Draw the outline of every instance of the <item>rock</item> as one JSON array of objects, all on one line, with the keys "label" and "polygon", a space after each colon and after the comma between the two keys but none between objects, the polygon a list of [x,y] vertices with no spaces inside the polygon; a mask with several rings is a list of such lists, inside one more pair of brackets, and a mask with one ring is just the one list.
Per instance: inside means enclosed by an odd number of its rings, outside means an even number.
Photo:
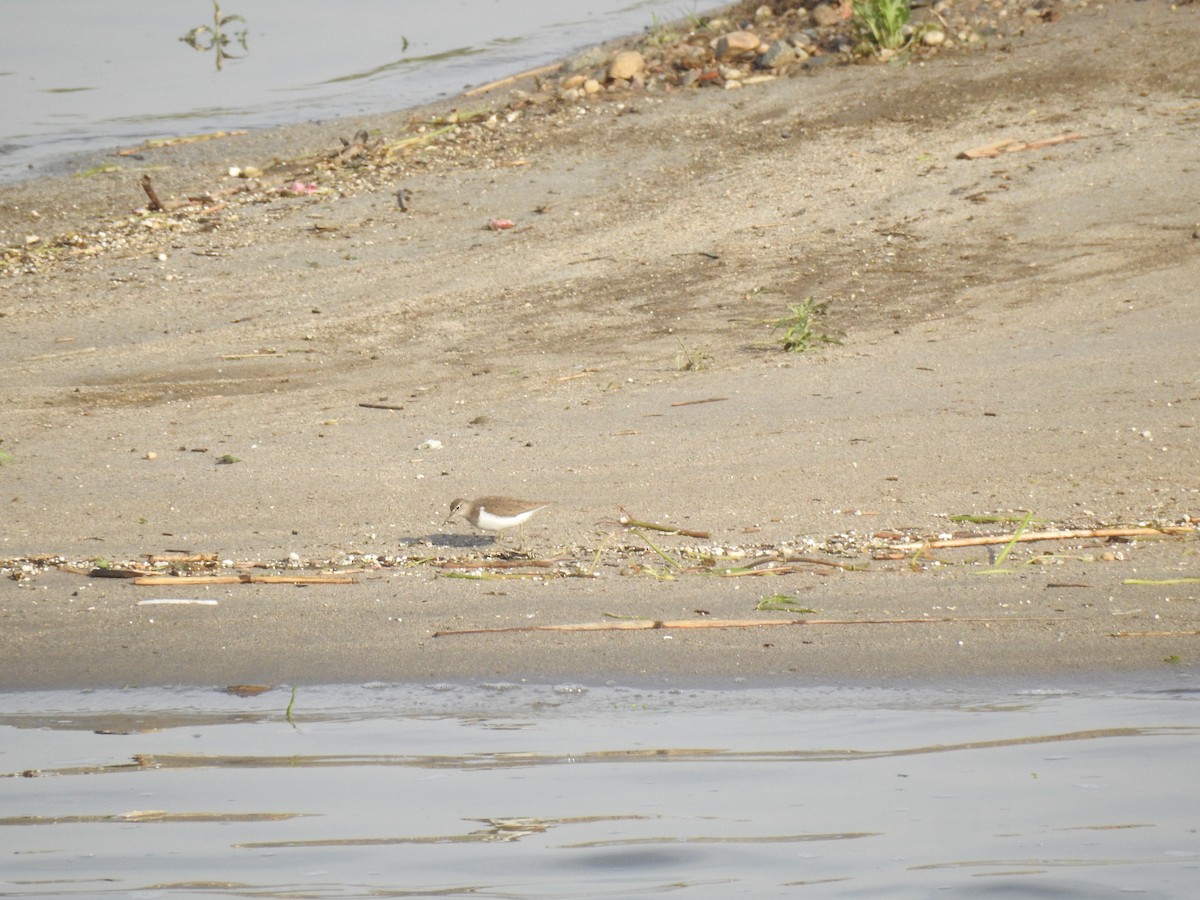
[{"label": "rock", "polygon": [[754,16],[755,22],[760,24],[770,20],[774,17],[773,11],[769,5],[763,4],[756,9]]},{"label": "rock", "polygon": [[598,93],[602,90],[602,86],[598,80],[593,78],[588,78],[583,85],[583,92],[588,95],[593,95]]},{"label": "rock", "polygon": [[744,31],[734,31],[722,36],[713,44],[715,55],[718,60],[754,52],[759,48],[761,42],[757,35]]},{"label": "rock", "polygon": [[608,77],[613,80],[623,79],[628,80],[643,70],[645,66],[645,58],[638,51],[622,51],[615,56],[609,66]]},{"label": "rock", "polygon": [[942,30],[932,29],[925,31],[921,38],[922,43],[928,46],[935,47],[940,46],[945,43],[946,35]]},{"label": "rock", "polygon": [[827,27],[839,24],[842,20],[839,9],[835,5],[822,3],[811,10],[811,16],[813,23],[819,27]]},{"label": "rock", "polygon": [[582,87],[588,79],[584,74],[573,74],[562,82],[562,88],[568,90]]},{"label": "rock", "polygon": [[776,40],[758,57],[757,64],[760,68],[769,69],[779,68],[794,61],[796,57],[796,50],[786,41]]},{"label": "rock", "polygon": [[607,57],[605,51],[600,48],[592,48],[571,58],[566,64],[567,71],[571,73],[597,69],[605,64]]}]

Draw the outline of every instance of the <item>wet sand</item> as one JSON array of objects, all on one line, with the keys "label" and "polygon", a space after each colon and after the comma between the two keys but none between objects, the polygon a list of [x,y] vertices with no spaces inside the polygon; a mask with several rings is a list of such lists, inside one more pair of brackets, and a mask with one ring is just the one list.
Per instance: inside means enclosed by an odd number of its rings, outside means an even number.
[{"label": "wet sand", "polygon": [[[703,90],[531,108],[491,136],[465,129],[457,143],[429,146],[384,168],[313,176],[328,192],[269,196],[156,228],[126,223],[148,173],[165,199],[225,185],[227,169],[328,150],[360,127],[401,136],[413,114],[287,129],[164,150],[99,179],[50,179],[0,188],[0,243],[18,247],[27,235],[108,234],[99,251],[8,255],[0,309],[4,515],[0,529],[0,687],[486,679],[861,681],[1196,666],[1198,639],[1196,535],[1022,543],[988,576],[1001,545],[917,553],[911,542],[951,534],[1012,533],[1015,523],[954,523],[949,516],[1033,513],[1039,529],[1194,524],[1200,512],[1200,316],[1190,286],[1200,282],[1197,8],[1123,3],[1078,10],[996,47],[908,66],[825,66],[737,91]],[[525,528],[526,550],[556,564],[542,580],[448,578],[441,563],[494,553],[489,537],[444,519],[451,497],[503,493],[553,501]],[[143,585],[78,573],[176,551],[215,554],[251,574],[356,569],[356,585]],[[437,631],[619,621],[630,616],[656,621],[821,619],[860,624],[433,636]],[[784,354],[774,322],[809,296],[828,305],[815,327],[841,340],[804,354]],[[789,574],[718,576],[754,555],[804,556],[857,569],[798,563]],[[1079,140],[984,160],[958,159],[962,151],[1003,139],[1030,141],[1070,132]],[[620,512],[711,533],[710,539],[624,534],[612,524]],[[756,611],[775,592],[813,613]],[[164,598],[217,600],[217,605],[138,605]],[[471,99],[505,110],[513,93]]]}]

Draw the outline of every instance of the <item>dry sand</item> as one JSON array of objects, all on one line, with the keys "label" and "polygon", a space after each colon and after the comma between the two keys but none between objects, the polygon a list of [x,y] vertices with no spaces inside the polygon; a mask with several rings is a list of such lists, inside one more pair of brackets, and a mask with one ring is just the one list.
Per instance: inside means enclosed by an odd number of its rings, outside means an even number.
[{"label": "dry sand", "polygon": [[[14,577],[0,583],[0,687],[484,679],[848,681],[1195,666],[1200,658],[1197,537],[1023,544],[990,576],[985,548],[873,560],[871,550],[908,536],[1012,531],[1012,525],[954,525],[947,516],[1025,510],[1056,527],[1195,523],[1200,506],[1200,6],[1124,2],[1080,10],[985,51],[944,55],[925,65],[828,66],[738,91],[705,90],[528,111],[488,141],[416,152],[393,171],[351,180],[336,194],[273,198],[213,214],[209,228],[163,229],[93,255],[43,257],[0,282],[1,553]],[[144,201],[136,180],[150,172],[163,198],[218,186],[226,169],[327,149],[360,126],[401,135],[408,113],[159,150],[96,179],[46,179],[0,188],[0,243],[102,229]],[[354,554],[382,557],[351,585],[139,586],[21,562],[45,554],[82,567],[176,550],[312,568]],[[528,550],[595,575],[533,581],[448,579],[431,562],[491,553],[490,538],[442,521],[453,496],[506,493],[554,502],[524,529]],[[620,511],[712,532],[712,539],[653,538],[672,559],[688,563],[716,548],[791,552],[870,568],[738,578],[675,572],[635,535],[613,536],[610,522]],[[608,614],[675,620],[795,618],[753,608],[776,591],[794,596],[819,619],[931,618],[934,623],[434,636],[436,630],[600,622]],[[808,296],[830,304],[817,329],[843,333],[842,344],[786,355],[771,323]],[[1027,141],[1073,131],[1080,140],[979,161],[958,159],[960,151],[1005,138]],[[140,605],[162,597],[217,600],[214,605]],[[710,362],[698,371],[681,369],[681,351]],[[486,231],[490,218],[512,219],[513,230]],[[410,211],[397,208],[396,188],[410,191]]]}]

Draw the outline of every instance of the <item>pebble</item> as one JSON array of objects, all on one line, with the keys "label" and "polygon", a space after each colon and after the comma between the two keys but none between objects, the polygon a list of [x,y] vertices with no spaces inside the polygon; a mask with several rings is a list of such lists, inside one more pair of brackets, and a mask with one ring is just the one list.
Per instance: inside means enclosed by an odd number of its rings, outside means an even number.
[{"label": "pebble", "polygon": [[819,27],[828,27],[839,24],[842,20],[841,15],[837,7],[830,4],[823,4],[814,7],[811,11],[811,16],[813,23]]},{"label": "pebble", "polygon": [[609,80],[627,80],[631,79],[645,68],[645,58],[637,51],[628,50],[616,54],[609,66],[608,73]]},{"label": "pebble", "polygon": [[796,51],[788,41],[779,40],[772,43],[760,56],[757,61],[757,65],[761,68],[768,69],[776,68],[793,62],[796,58]]},{"label": "pebble", "polygon": [[922,35],[921,40],[923,44],[934,47],[939,46],[945,43],[946,35],[942,30],[928,30]]},{"label": "pebble", "polygon": [[738,56],[756,51],[759,47],[761,42],[758,36],[750,32],[744,31],[734,31],[717,39],[713,45],[716,58],[720,60],[733,56]]}]

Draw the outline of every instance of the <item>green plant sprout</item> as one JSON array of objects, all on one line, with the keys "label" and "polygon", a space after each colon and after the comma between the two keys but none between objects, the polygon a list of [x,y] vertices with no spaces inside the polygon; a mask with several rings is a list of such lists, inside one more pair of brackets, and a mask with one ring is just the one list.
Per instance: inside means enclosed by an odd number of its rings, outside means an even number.
[{"label": "green plant sprout", "polygon": [[905,46],[912,36],[904,31],[912,13],[909,0],[853,0],[852,5],[853,20],[866,41],[882,49],[897,50]]},{"label": "green plant sprout", "polygon": [[774,321],[774,329],[785,329],[782,341],[783,350],[790,353],[797,353],[809,351],[822,344],[841,344],[840,340],[830,335],[818,332],[814,328],[814,319],[825,311],[827,303],[818,304],[810,296],[800,304],[789,306],[789,315]]}]

